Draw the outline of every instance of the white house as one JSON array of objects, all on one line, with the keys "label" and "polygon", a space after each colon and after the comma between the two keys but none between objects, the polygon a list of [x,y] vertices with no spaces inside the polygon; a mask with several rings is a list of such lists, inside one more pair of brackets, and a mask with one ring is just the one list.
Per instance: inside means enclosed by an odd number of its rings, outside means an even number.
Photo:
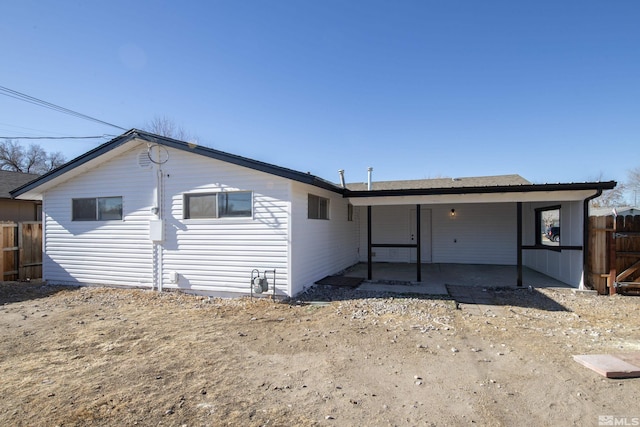
[{"label": "white house", "polygon": [[[304,173],[133,129],[12,192],[14,198],[43,200],[44,246],[43,277],[51,283],[137,286],[161,289],[174,288],[200,293],[234,295],[249,293],[251,271],[275,270],[276,294],[293,296],[322,278],[359,262],[458,263],[518,265],[519,279],[524,265],[574,286],[582,286],[586,248],[587,202],[617,184],[609,182],[534,185],[516,175],[494,177],[382,182],[341,185]],[[562,241],[553,243],[543,236],[545,222],[550,218],[562,227]]]}]

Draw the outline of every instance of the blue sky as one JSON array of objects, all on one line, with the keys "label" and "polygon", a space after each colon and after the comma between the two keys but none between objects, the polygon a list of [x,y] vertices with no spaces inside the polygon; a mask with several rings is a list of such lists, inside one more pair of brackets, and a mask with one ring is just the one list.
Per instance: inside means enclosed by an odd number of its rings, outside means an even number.
[{"label": "blue sky", "polygon": [[[536,183],[611,180],[625,181],[628,170],[640,166],[640,0],[522,1],[430,0],[414,1],[255,0],[240,1],[21,1],[2,2],[0,85],[124,127],[142,128],[155,116],[166,116],[195,136],[203,145],[321,176],[335,182],[342,167],[349,182],[366,180],[367,167],[374,166],[374,180],[493,175],[517,173]],[[122,133],[117,129],[69,116],[0,95],[0,136],[83,136]],[[48,151],[62,151],[69,160],[107,140],[35,140]]]}]

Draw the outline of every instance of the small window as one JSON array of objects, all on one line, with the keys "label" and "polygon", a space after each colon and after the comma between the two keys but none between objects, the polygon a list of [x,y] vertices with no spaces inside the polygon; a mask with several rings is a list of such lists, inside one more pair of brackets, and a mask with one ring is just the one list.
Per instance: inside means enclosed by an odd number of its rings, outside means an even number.
[{"label": "small window", "polygon": [[72,200],[72,221],[93,221],[118,220],[122,220],[122,197],[99,197],[97,198],[80,198]]},{"label": "small window", "polygon": [[329,199],[309,194],[308,197],[308,219],[322,219],[329,220]]},{"label": "small window", "polygon": [[185,219],[215,218],[216,216],[217,205],[216,200],[216,193],[211,194],[186,194],[184,197],[184,202],[185,210],[184,215]]},{"label": "small window", "polygon": [[218,217],[252,217],[252,194],[249,192],[226,192],[218,194]]},{"label": "small window", "polygon": [[188,194],[184,194],[184,219],[191,219],[216,218],[232,217],[236,218],[241,217],[252,217],[252,192],[220,192],[218,193]]},{"label": "small window", "polygon": [[539,244],[549,246],[560,246],[560,206],[553,206],[536,210],[536,230],[537,228],[536,243]]}]

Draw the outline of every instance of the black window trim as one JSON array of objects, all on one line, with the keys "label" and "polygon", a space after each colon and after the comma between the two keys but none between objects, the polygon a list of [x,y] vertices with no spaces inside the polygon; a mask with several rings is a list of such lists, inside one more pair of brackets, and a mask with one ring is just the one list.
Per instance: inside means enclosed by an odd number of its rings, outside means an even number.
[{"label": "black window trim", "polygon": [[[197,221],[206,220],[218,220],[241,219],[253,219],[254,215],[254,192],[251,190],[231,190],[229,191],[220,191],[198,192],[189,192],[183,193],[183,220],[193,220]],[[222,194],[232,194],[234,193],[245,193],[250,195],[250,201],[251,205],[250,214],[246,216],[236,216],[226,215],[220,216],[220,206],[218,197]],[[192,218],[190,216],[188,200],[190,196],[215,196],[215,216],[208,217]]]},{"label": "black window trim", "polygon": [[[95,197],[76,197],[71,199],[71,221],[74,222],[111,221],[124,221],[124,200],[123,196],[97,196]],[[114,219],[100,219],[100,199],[120,199],[120,218]],[[95,200],[95,208],[94,217],[90,219],[80,219],[76,218],[74,207],[74,202],[77,200]]]},{"label": "black window trim", "polygon": [[[330,215],[330,200],[329,198],[316,195],[317,194],[308,193],[307,202],[307,219],[318,220],[330,220],[331,216]],[[318,202],[317,203],[317,209],[316,216],[311,216],[312,211],[308,208],[312,197],[316,198]],[[321,203],[322,199],[326,201],[326,217],[321,216]]]}]

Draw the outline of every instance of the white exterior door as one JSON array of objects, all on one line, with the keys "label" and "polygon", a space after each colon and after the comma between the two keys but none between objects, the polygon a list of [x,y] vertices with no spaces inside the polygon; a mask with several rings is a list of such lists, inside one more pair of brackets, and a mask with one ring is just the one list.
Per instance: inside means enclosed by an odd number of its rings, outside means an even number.
[{"label": "white exterior door", "polygon": [[[432,257],[431,218],[431,209],[421,208],[420,215],[421,225],[420,223],[421,241],[421,263],[432,263]],[[409,211],[409,227],[410,237],[409,235],[410,242],[415,244],[417,242],[416,227],[416,209],[414,208]],[[410,249],[410,262],[417,262],[417,253],[416,249]]]}]

